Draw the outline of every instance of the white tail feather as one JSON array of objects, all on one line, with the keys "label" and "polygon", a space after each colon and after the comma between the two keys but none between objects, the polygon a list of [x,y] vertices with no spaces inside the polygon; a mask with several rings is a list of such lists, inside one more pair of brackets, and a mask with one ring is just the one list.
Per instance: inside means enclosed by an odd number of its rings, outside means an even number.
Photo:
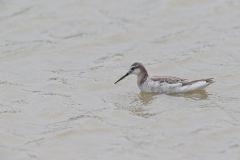
[{"label": "white tail feather", "polygon": [[180,93],[186,92],[190,92],[191,91],[203,89],[207,87],[207,86],[211,84],[212,83],[208,83],[208,82],[204,80],[202,81],[198,81],[188,85],[182,86],[184,87],[179,88],[177,92],[182,92]]}]

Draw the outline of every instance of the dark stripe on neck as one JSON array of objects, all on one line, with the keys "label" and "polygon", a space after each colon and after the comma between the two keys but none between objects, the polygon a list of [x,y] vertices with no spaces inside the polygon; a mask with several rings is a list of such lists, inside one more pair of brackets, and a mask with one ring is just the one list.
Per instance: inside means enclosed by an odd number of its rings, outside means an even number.
[{"label": "dark stripe on neck", "polygon": [[148,76],[147,72],[145,72],[141,80],[140,79],[140,84],[143,84],[146,80]]}]

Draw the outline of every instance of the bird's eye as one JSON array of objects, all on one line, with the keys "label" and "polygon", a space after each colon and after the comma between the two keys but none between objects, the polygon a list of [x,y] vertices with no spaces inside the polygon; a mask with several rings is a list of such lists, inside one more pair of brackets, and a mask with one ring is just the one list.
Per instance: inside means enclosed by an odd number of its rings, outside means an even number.
[{"label": "bird's eye", "polygon": [[131,69],[132,71],[136,69],[137,67],[138,69],[138,66],[135,66],[131,67]]}]

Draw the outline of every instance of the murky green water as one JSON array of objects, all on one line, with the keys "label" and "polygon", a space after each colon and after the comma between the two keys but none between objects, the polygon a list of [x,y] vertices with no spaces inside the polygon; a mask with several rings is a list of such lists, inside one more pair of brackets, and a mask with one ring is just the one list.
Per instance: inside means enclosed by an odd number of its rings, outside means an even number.
[{"label": "murky green water", "polygon": [[[125,159],[138,160],[155,159],[176,160],[239,160],[240,156],[240,80],[240,2],[236,0],[205,0],[201,1],[189,0],[123,0],[119,1],[105,0],[95,0],[91,1],[83,0],[43,0],[39,1],[23,0],[0,0],[0,7],[0,145],[0,160],[30,160],[34,159],[43,160],[92,160],[98,159],[121,160]],[[193,79],[214,77],[216,82],[204,91],[181,95],[159,95],[139,93],[134,76],[129,77],[117,85],[113,84],[128,68],[134,61],[139,61],[145,64],[151,75],[171,75]]]}]

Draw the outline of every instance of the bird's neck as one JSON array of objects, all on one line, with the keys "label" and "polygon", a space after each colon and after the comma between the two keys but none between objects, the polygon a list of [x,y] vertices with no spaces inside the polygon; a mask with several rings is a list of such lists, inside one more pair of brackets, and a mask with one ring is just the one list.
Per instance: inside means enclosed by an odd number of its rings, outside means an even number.
[{"label": "bird's neck", "polygon": [[139,74],[138,74],[137,78],[137,82],[138,86],[139,86],[144,83],[147,79],[148,77],[148,73],[147,72],[143,72]]}]

